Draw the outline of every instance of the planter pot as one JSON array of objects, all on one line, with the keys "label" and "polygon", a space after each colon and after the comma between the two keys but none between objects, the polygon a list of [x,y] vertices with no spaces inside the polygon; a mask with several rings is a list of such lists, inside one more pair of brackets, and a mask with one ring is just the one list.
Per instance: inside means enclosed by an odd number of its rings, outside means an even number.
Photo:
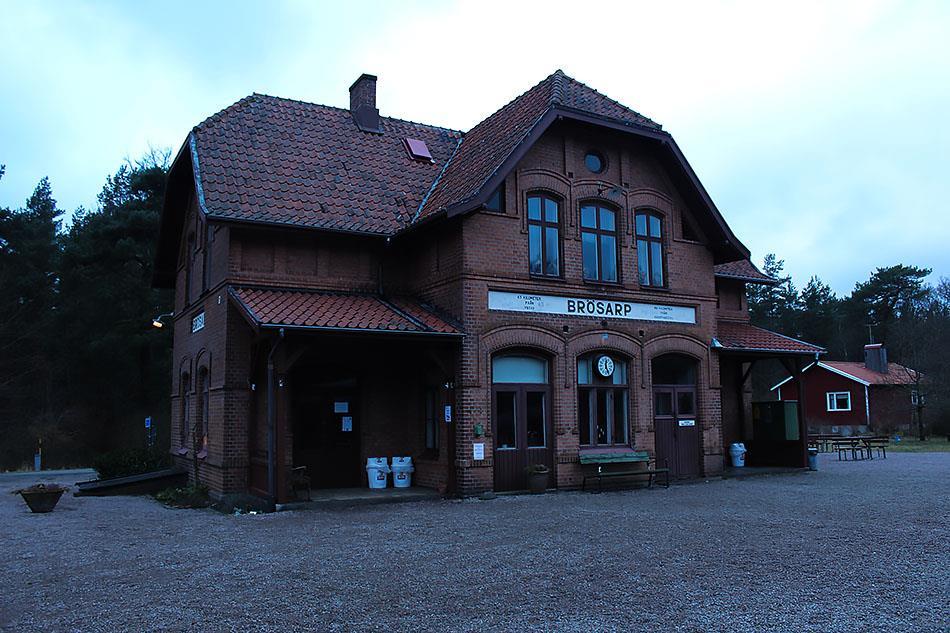
[{"label": "planter pot", "polygon": [[549,476],[549,472],[545,471],[546,472],[530,473],[527,475],[529,491],[533,494],[537,494],[545,492],[547,488]]},{"label": "planter pot", "polygon": [[52,511],[57,504],[65,490],[51,490],[49,491],[21,491],[20,494],[33,513],[47,513]]}]

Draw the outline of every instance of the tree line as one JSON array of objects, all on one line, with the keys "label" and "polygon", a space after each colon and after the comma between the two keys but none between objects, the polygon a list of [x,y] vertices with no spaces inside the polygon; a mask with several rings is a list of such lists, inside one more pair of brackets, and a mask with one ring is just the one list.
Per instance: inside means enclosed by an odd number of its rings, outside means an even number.
[{"label": "tree line", "polygon": [[[850,294],[840,297],[816,275],[799,291],[784,270],[784,261],[770,254],[765,257],[762,270],[779,282],[775,286],[750,285],[748,292],[750,315],[754,324],[824,347],[828,352],[823,358],[830,360],[863,361],[864,345],[871,342],[884,344],[890,361],[909,367],[920,375],[912,387],[921,394],[915,412],[921,424],[920,432],[950,433],[950,365],[945,357],[950,345],[950,279],[942,278],[935,286],[925,281],[933,270],[900,264],[877,268],[866,281],[856,283]],[[774,371],[755,389],[760,397],[767,382],[777,378]]]},{"label": "tree line", "polygon": [[145,416],[152,416],[158,432],[157,445],[168,445],[171,336],[169,331],[151,328],[151,318],[172,308],[172,292],[151,288],[153,261],[168,163],[168,154],[153,152],[136,162],[124,164],[105,181],[95,210],[77,209],[67,227],[48,178],[42,179],[21,209],[0,208],[0,453],[0,470],[32,465],[33,455],[42,444],[44,468],[89,465],[93,456],[111,449],[146,445]]}]

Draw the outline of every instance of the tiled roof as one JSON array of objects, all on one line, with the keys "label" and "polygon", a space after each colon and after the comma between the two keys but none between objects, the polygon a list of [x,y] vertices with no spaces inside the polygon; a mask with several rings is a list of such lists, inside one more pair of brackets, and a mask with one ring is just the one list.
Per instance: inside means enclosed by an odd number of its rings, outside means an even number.
[{"label": "tiled roof", "polygon": [[376,295],[335,293],[300,290],[235,287],[230,289],[230,296],[257,326],[316,329],[372,331],[402,333],[459,335],[459,329],[421,304],[409,298],[385,299]]},{"label": "tiled roof", "polygon": [[717,333],[714,340],[714,346],[726,351],[763,352],[806,354],[824,353],[824,349],[818,346],[785,336],[747,323],[727,321],[717,321]]},{"label": "tiled roof", "polygon": [[[434,180],[457,147],[461,132],[381,116],[382,134],[360,132],[348,110],[255,94],[242,100],[204,121],[193,132],[205,209],[214,217],[366,233],[391,234],[409,223]],[[435,162],[412,159],[405,148],[406,137],[425,141]]]},{"label": "tiled roof", "polygon": [[660,130],[660,125],[557,70],[538,84],[509,103],[467,132],[456,153],[434,187],[420,211],[418,219],[422,219],[454,204],[464,202],[476,195],[485,184],[548,111],[555,107],[576,110],[628,124]]},{"label": "tiled roof", "polygon": [[821,361],[820,366],[827,366],[849,375],[861,381],[874,385],[906,385],[915,383],[916,371],[892,362],[888,363],[888,373],[882,373],[867,368],[862,362],[840,361]]},{"label": "tiled roof", "polygon": [[757,283],[771,285],[777,284],[777,280],[762,273],[748,258],[736,261],[715,265],[714,270],[715,277],[720,277],[736,279],[752,283]]}]

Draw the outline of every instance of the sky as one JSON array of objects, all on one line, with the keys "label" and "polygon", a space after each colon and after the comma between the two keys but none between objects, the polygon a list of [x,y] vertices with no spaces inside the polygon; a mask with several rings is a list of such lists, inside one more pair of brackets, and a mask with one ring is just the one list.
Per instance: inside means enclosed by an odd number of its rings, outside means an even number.
[{"label": "sky", "polygon": [[0,184],[0,206],[20,207],[41,178],[48,175],[61,209],[93,208],[106,177],[152,149],[177,151],[191,127],[253,91],[346,108],[350,83],[365,71],[379,76],[377,103],[381,114],[466,130],[557,68],[659,122],[671,132],[726,219],[759,264],[766,253],[776,252],[799,287],[815,274],[843,295],[879,267],[898,263],[933,268],[932,282],[950,273],[950,2],[641,2],[349,1],[57,2],[0,0],[0,163],[7,167]]}]

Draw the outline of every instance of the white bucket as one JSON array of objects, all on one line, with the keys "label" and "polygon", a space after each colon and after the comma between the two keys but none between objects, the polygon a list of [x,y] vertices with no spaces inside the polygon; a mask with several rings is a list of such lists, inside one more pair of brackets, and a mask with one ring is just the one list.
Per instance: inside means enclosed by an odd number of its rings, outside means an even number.
[{"label": "white bucket", "polygon": [[387,476],[390,470],[385,457],[372,457],[367,459],[366,472],[367,470],[368,485],[370,489],[385,489],[387,486]]},{"label": "white bucket", "polygon": [[746,450],[743,443],[733,443],[730,447],[730,454],[732,461],[734,467],[745,467],[745,458]]},{"label": "white bucket", "polygon": [[407,488],[411,486],[411,473],[415,471],[412,462],[411,457],[393,457],[392,462],[393,483],[395,488]]}]

